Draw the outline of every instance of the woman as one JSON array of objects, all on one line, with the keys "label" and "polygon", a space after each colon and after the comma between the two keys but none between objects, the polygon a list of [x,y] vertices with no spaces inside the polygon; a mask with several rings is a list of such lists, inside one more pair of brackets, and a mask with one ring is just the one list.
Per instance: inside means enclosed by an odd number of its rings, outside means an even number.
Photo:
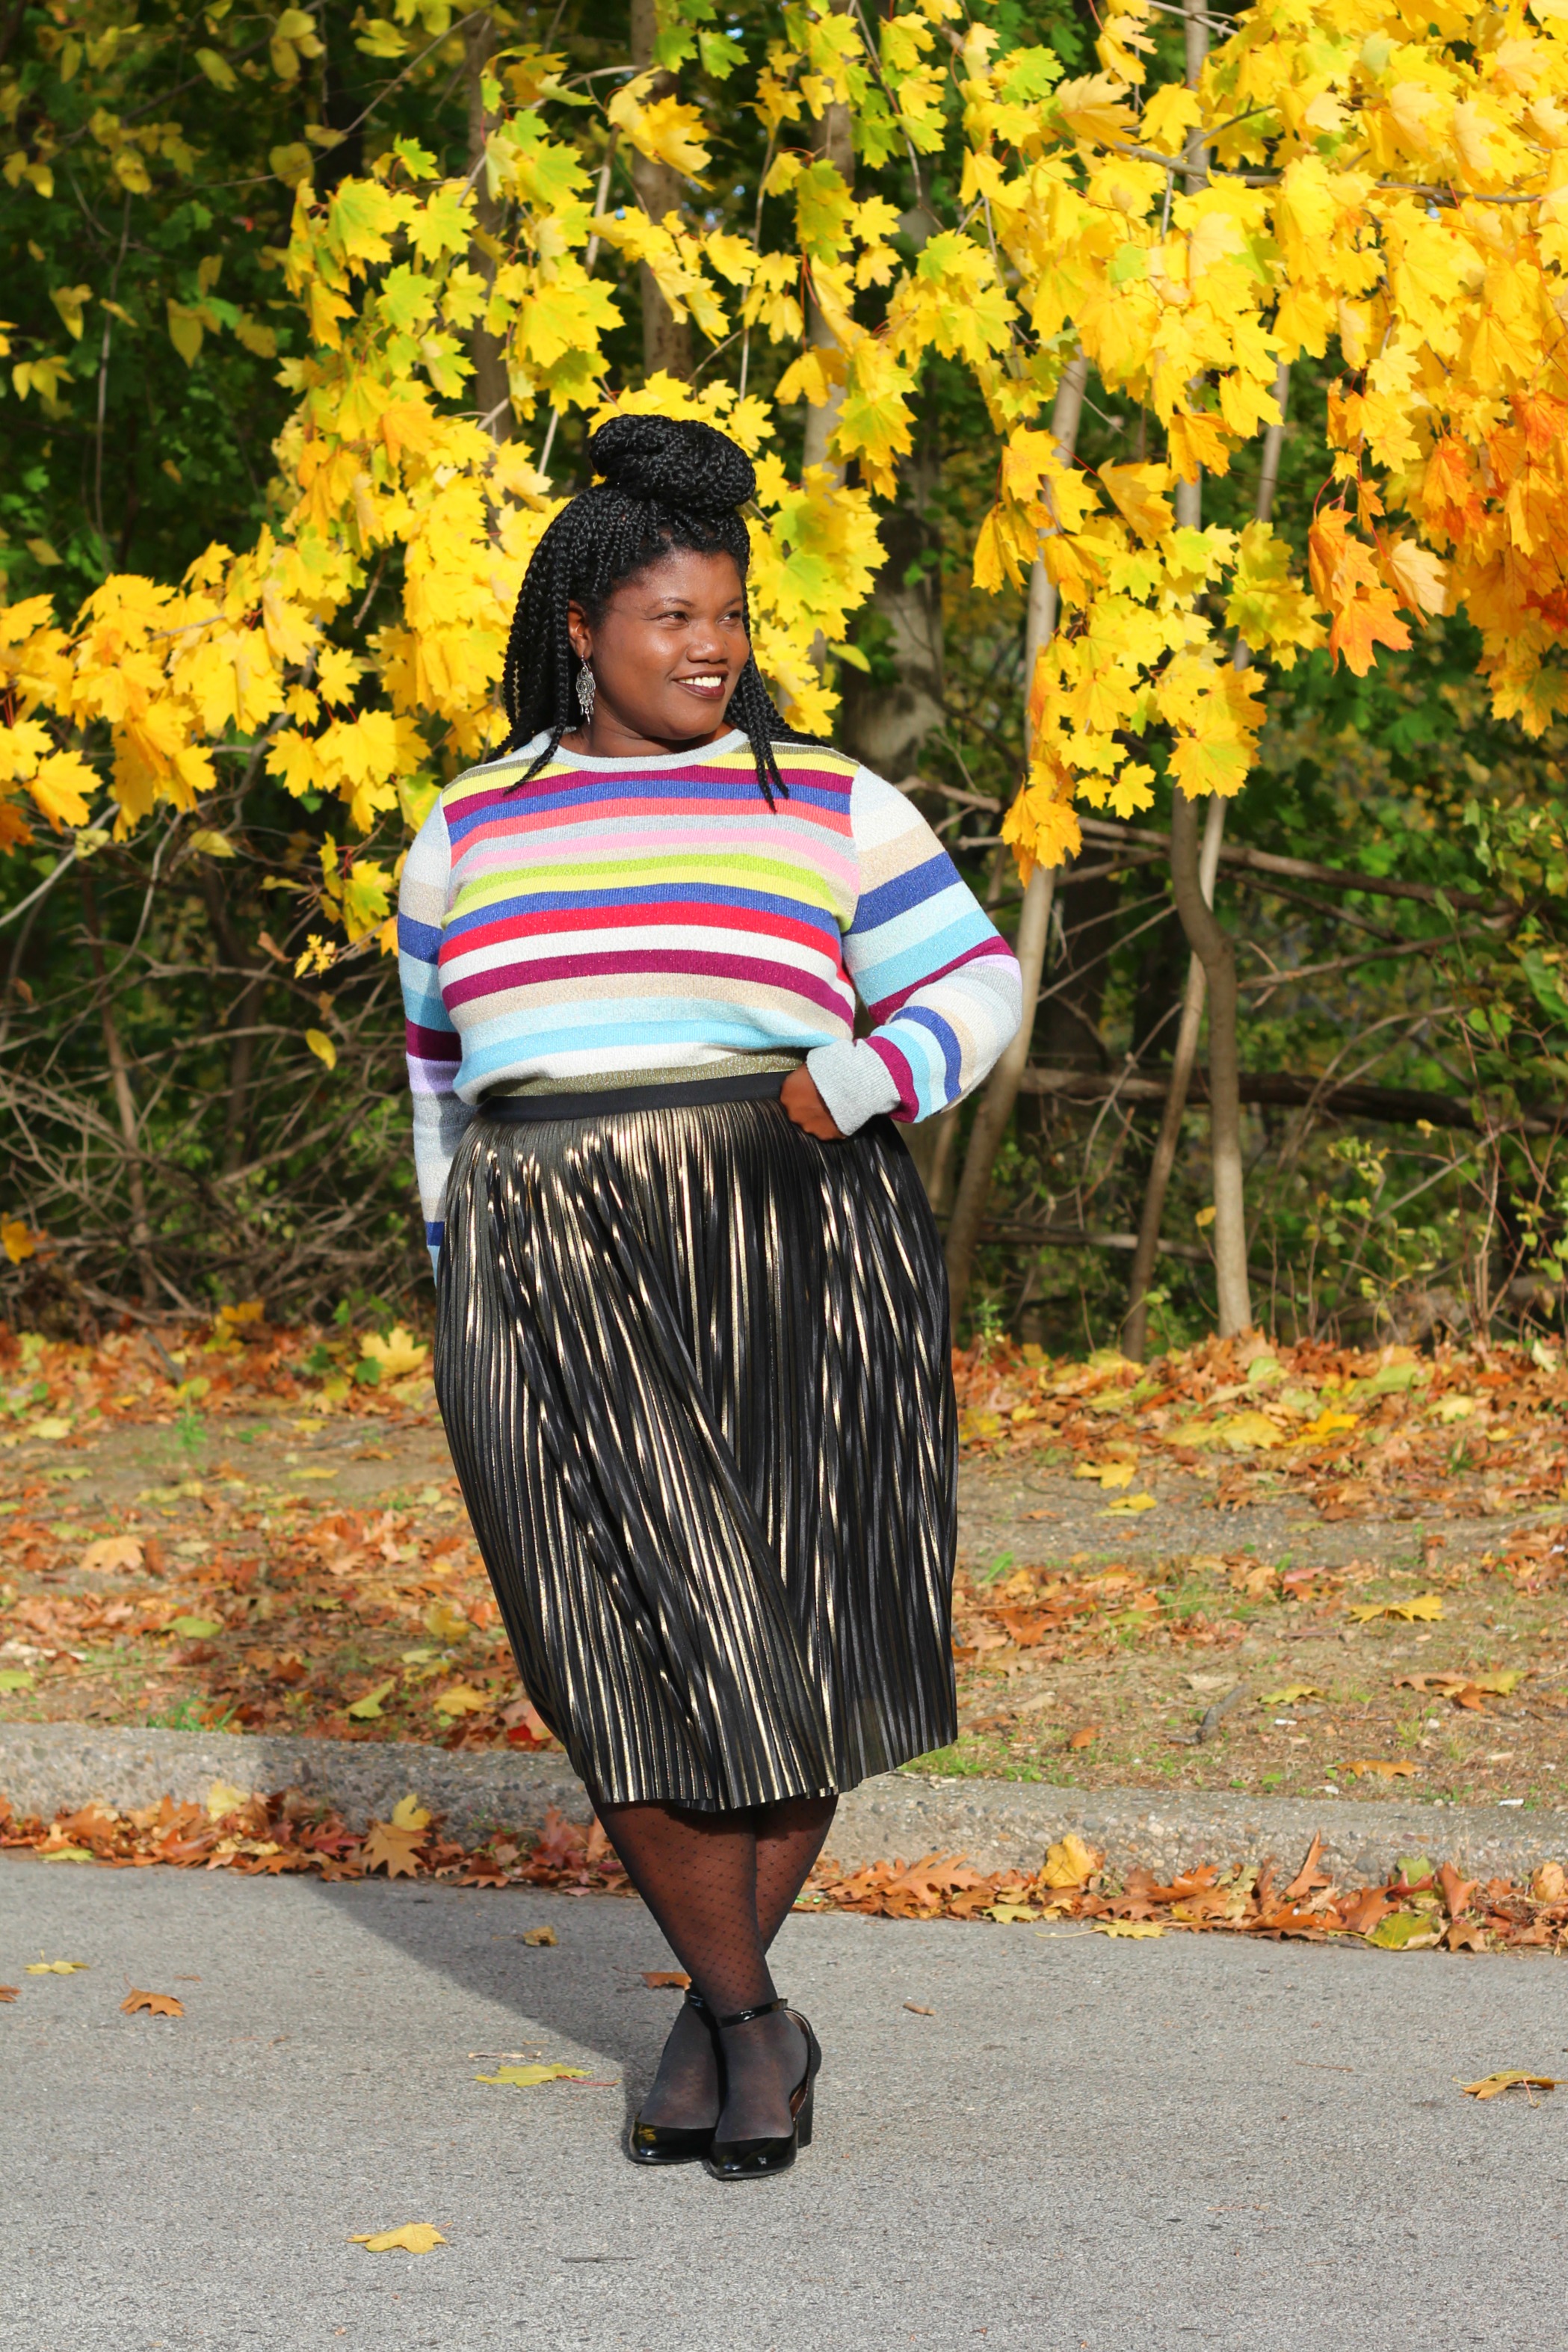
[{"label": "woman", "polygon": [[[408,854],[399,907],[416,1157],[438,1283],[437,1385],[455,1463],[527,1691],[581,1773],[614,1846],[692,1981],[627,2150],[645,2164],[701,2157],[722,2179],[782,2170],[810,2137],[817,2042],[774,1991],[765,1953],[823,1845],[838,1792],[955,1736],[949,1619],[954,1540],[954,1424],[942,1257],[928,1203],[893,1122],[930,1116],[983,1078],[1018,1023],[1018,967],[924,822],[890,785],[782,721],[749,652],[745,588],[753,468],[737,446],[708,425],[631,415],[605,424],[587,448],[598,481],[554,518],[527,570],[504,666],[510,749],[447,786]],[[857,993],[876,1026],[854,1038]]]}]

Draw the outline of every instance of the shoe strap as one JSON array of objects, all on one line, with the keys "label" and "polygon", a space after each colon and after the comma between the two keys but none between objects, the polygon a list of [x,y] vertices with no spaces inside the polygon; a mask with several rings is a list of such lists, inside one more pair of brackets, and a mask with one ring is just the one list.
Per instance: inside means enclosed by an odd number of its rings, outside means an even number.
[{"label": "shoe strap", "polygon": [[754,2020],[785,2010],[787,2006],[786,1997],[780,1996],[768,2002],[747,2008],[730,2015],[717,2017],[715,2021],[720,2028],[725,2029],[739,2027]]},{"label": "shoe strap", "polygon": [[712,2013],[709,2005],[695,1986],[689,1986],[684,1996],[686,2005],[690,2006],[705,2017],[710,2017]]}]

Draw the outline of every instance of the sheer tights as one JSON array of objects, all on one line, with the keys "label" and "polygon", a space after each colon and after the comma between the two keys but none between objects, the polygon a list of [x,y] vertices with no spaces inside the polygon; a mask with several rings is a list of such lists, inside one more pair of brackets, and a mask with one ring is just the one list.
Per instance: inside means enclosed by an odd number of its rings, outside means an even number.
[{"label": "sheer tights", "polygon": [[[801,1798],[733,1813],[700,1812],[665,1804],[599,1805],[599,1816],[611,1843],[668,1943],[713,2013],[721,2016],[771,2001],[776,1995],[765,1955],[820,1852],[836,1809],[837,1797]],[[722,2086],[710,2028],[698,2012],[683,2003],[641,2113],[645,2121],[669,2126],[701,2127],[716,2122],[723,2140],[784,2134],[790,2128],[788,2099],[805,2070],[801,2033],[784,2011],[719,2033],[724,2060]]]}]

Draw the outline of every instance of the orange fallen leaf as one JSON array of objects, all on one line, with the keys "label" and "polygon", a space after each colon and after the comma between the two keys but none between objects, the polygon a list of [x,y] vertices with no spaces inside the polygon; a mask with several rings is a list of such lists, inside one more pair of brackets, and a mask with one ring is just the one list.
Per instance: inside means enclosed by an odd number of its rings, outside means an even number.
[{"label": "orange fallen leaf", "polygon": [[1098,1736],[1101,1728],[1099,1725],[1086,1725],[1080,1727],[1072,1733],[1068,1743],[1069,1748],[1077,1750],[1087,1748]]},{"label": "orange fallen leaf", "polygon": [[0,2002],[9,2002],[16,2000],[20,1996],[20,1989],[11,1986],[0,1985]]},{"label": "orange fallen leaf", "polygon": [[1343,1768],[1357,1778],[1369,1775],[1384,1779],[1416,1776],[1417,1767],[1410,1761],[1393,1761],[1375,1759],[1359,1759],[1347,1762]]},{"label": "orange fallen leaf", "polygon": [[1558,2086],[1558,2079],[1531,2074],[1524,2070],[1510,2069],[1496,2072],[1478,2081],[1461,2086],[1466,2095],[1483,2100],[1496,2096],[1511,2087],[1523,2087],[1528,2092],[1537,2089],[1548,2089]]},{"label": "orange fallen leaf", "polygon": [[425,1833],[421,1829],[373,1821],[362,1849],[361,1859],[367,1873],[384,1868],[389,1878],[403,1874],[417,1874],[417,1851]]},{"label": "orange fallen leaf", "polygon": [[689,1989],[691,1980],[688,1973],[679,1970],[653,1970],[642,1972],[644,1984],[650,1989],[673,1989],[684,1991]]},{"label": "orange fallen leaf", "polygon": [[902,2008],[912,2013],[927,2017],[934,2016],[935,2012],[933,2009],[909,2001],[905,2001]]},{"label": "orange fallen leaf", "polygon": [[184,2014],[184,2004],[177,1997],[143,1990],[133,1989],[121,2005],[122,2012],[132,2013],[143,2011],[153,2016],[182,2018]]}]

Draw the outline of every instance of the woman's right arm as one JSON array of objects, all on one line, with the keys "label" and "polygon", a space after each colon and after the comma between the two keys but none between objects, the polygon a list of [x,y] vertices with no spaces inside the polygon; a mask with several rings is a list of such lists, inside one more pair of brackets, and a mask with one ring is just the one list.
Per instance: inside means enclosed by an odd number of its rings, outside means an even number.
[{"label": "woman's right arm", "polygon": [[409,851],[400,884],[398,919],[400,978],[405,1015],[405,1049],[413,1102],[415,1158],[426,1237],[435,1267],[443,1238],[448,1170],[473,1112],[455,1093],[462,1045],[440,993],[438,962],[447,904],[451,858],[450,839],[441,802],[437,798]]}]

